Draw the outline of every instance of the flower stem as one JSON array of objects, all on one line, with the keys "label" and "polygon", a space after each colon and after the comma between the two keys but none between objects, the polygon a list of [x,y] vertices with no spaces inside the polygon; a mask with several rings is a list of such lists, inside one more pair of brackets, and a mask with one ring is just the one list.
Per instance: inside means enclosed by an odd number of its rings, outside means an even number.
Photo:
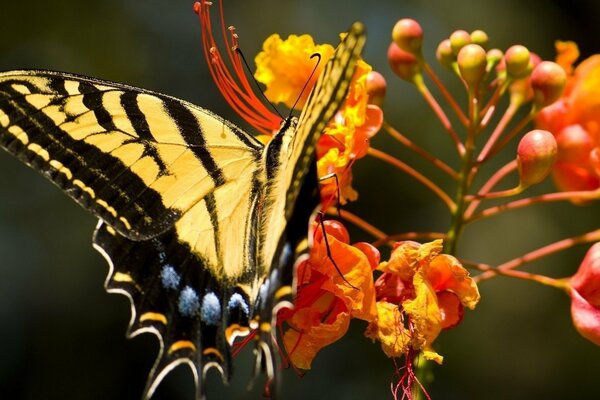
[{"label": "flower stem", "polygon": [[383,127],[388,133],[391,136],[409,149],[417,154],[448,175],[453,179],[456,180],[458,175],[457,172],[450,167],[448,165],[417,145],[386,122],[384,122]]},{"label": "flower stem", "polygon": [[368,154],[398,168],[409,175],[413,177],[437,195],[446,205],[451,211],[455,210],[456,205],[452,199],[438,186],[422,174],[398,159],[386,153],[376,149],[371,146],[368,150]]},{"label": "flower stem", "polygon": [[[520,279],[534,281],[549,286],[555,287],[563,290],[567,290],[568,286],[564,279],[557,279],[538,274],[522,271],[509,269],[507,270],[502,270],[486,264],[481,263],[477,263],[461,260],[461,263],[465,266],[484,272],[491,272],[498,275]],[[477,281],[478,277],[473,278]]]},{"label": "flower stem", "polygon": [[491,278],[500,272],[505,272],[519,267],[525,264],[569,248],[579,244],[600,241],[600,229],[598,229],[581,235],[561,240],[542,247],[533,251],[504,263],[500,265],[493,270],[489,270],[474,278],[477,283]]},{"label": "flower stem", "polygon": [[346,210],[339,210],[335,207],[331,207],[327,209],[327,214],[336,216],[339,215],[343,219],[353,224],[371,235],[377,239],[377,242],[382,242],[382,244],[387,241],[390,236],[385,233],[366,221],[360,217]]},{"label": "flower stem", "polygon": [[371,245],[377,247],[385,243],[391,243],[399,241],[412,240],[418,239],[423,240],[427,240],[429,241],[439,239],[446,239],[446,234],[439,232],[403,232],[403,233],[391,235],[383,238],[380,238]]},{"label": "flower stem", "polygon": [[[505,165],[493,174],[487,182],[480,189],[477,194],[478,196],[482,196],[488,193],[502,180],[509,174],[517,170],[518,164],[516,160],[513,160]],[[482,199],[475,199],[470,203],[465,212],[465,223],[469,222],[470,217],[481,203]]]},{"label": "flower stem", "polygon": [[452,126],[450,121],[439,104],[429,90],[422,79],[422,75],[417,75],[418,78],[415,78],[414,82],[417,89],[422,95],[442,124],[444,128],[454,142],[459,155],[463,155],[466,149]]},{"label": "flower stem", "polygon": [[505,211],[521,208],[532,205],[560,201],[587,201],[600,199],[600,189],[589,191],[581,191],[561,192],[549,193],[537,196],[517,200],[500,205],[488,208],[474,215],[467,215],[467,223],[480,219],[493,216]]},{"label": "flower stem", "polygon": [[423,65],[424,70],[440,91],[442,95],[456,114],[461,123],[465,126],[467,126],[469,121],[464,113],[453,97],[439,78],[429,64],[425,63]]}]

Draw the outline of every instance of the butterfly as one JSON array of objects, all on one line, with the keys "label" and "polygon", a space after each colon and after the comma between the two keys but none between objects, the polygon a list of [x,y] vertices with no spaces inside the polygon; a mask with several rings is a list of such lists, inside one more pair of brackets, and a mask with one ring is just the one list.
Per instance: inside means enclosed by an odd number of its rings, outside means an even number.
[{"label": "butterfly", "polygon": [[118,83],[66,73],[38,70],[0,72],[0,146],[48,178],[69,196],[99,219],[93,238],[93,245],[106,259],[110,268],[105,284],[107,291],[124,294],[131,300],[132,312],[128,336],[150,331],[160,339],[160,350],[145,389],[145,398],[151,397],[159,383],[175,367],[184,363],[192,369],[199,399],[206,395],[202,379],[209,368],[216,368],[228,380],[232,373],[232,344],[238,336],[257,335],[257,368],[265,370],[269,380],[274,380],[278,367],[274,351],[272,326],[276,308],[293,296],[293,264],[306,241],[309,217],[319,202],[315,160],[316,141],[345,98],[365,40],[363,25],[355,22],[323,70],[299,118],[285,118],[280,129],[266,145],[229,122],[200,107],[166,95]]}]

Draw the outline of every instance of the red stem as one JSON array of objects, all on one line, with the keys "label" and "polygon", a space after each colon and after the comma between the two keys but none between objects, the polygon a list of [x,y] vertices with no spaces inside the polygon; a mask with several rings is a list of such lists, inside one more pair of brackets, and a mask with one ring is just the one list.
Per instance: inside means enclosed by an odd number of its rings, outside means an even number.
[{"label": "red stem", "polygon": [[456,180],[458,176],[457,172],[450,167],[448,165],[417,145],[390,125],[384,121],[383,127],[392,137],[411,150],[451,177],[452,179]]},{"label": "red stem", "polygon": [[456,205],[452,199],[438,186],[419,172],[405,163],[390,155],[372,147],[369,147],[368,154],[377,158],[397,168],[411,176],[428,188],[442,200],[451,211],[455,209]]}]

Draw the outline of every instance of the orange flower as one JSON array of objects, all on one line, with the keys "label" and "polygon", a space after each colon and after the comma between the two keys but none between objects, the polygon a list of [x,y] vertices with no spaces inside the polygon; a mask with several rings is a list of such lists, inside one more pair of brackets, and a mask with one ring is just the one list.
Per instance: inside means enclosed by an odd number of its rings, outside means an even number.
[{"label": "orange flower", "polygon": [[570,278],[569,283],[571,299],[571,312],[574,325],[580,334],[597,345],[600,345],[600,242],[595,244],[589,249],[576,274]]},{"label": "orange flower", "polygon": [[[371,321],[376,316],[375,295],[370,258],[363,251],[365,243],[353,247],[347,243],[348,235],[342,224],[335,221],[325,221],[326,242],[323,237],[320,226],[316,226],[314,241],[309,257],[297,267],[297,292],[293,310],[283,310],[278,313],[278,321],[287,325],[283,337],[283,343],[292,364],[300,369],[310,369],[312,361],[319,350],[343,337],[348,329],[351,317]],[[330,259],[327,254],[327,246],[332,254]],[[375,249],[371,246],[367,253]]]},{"label": "orange flower", "polygon": [[594,55],[582,62],[573,70],[572,65],[579,53],[576,45],[572,42],[557,42],[557,61],[569,75],[566,90],[559,101],[541,110],[536,120],[536,125],[542,129],[548,130],[555,135],[558,146],[558,154],[553,173],[554,179],[559,189],[564,191],[577,190],[592,190],[600,187],[600,180],[598,158],[594,156],[600,146],[600,55]]},{"label": "orange flower", "polygon": [[317,145],[318,169],[318,176],[322,178],[335,173],[339,182],[324,180],[321,189],[321,196],[325,203],[329,200],[336,198],[339,184],[340,197],[339,202],[343,204],[357,199],[358,195],[351,185],[352,181],[351,166],[357,160],[365,156],[367,152],[370,138],[378,132],[383,122],[383,112],[377,105],[369,103],[368,80],[372,70],[371,66],[360,59],[344,105],[329,124]]},{"label": "orange flower", "polygon": [[443,358],[432,349],[431,345],[443,329],[448,329],[457,325],[462,319],[464,306],[474,309],[480,297],[476,284],[457,259],[449,255],[441,254],[443,241],[437,240],[424,244],[408,241],[397,243],[388,262],[382,262],[377,269],[384,273],[375,282],[378,318],[370,324],[365,333],[368,338],[380,341],[384,352],[390,357],[399,357],[408,353],[412,350],[421,350],[426,359],[441,363]]},{"label": "orange flower", "polygon": [[299,109],[303,107],[313,86],[325,65],[334,52],[334,47],[328,44],[316,45],[310,35],[290,35],[284,42],[278,34],[273,34],[263,43],[263,50],[256,56],[255,61],[257,68],[255,74],[255,78],[267,87],[265,94],[270,101],[277,103],[283,103],[290,108],[293,106],[316,65],[316,61],[310,57],[316,53],[321,54],[321,60],[313,77],[307,85],[308,89],[303,92],[298,104]]},{"label": "orange flower", "polygon": [[[371,99],[369,88],[374,85],[368,81],[373,68],[360,59],[344,104],[325,130],[317,145],[317,167],[319,179],[336,174],[338,180],[322,179],[321,196],[325,205],[338,200],[337,195],[339,189],[341,205],[358,197],[351,185],[352,181],[351,167],[354,161],[366,155],[370,138],[380,129],[383,122],[383,113],[377,105],[369,103]],[[282,102],[291,108],[313,69],[316,62],[309,57],[315,53],[321,53],[322,60],[298,103],[299,108],[303,106],[323,67],[334,52],[332,45],[316,45],[309,35],[291,35],[284,41],[275,33],[264,42],[263,49],[255,59],[257,70],[255,74],[256,79],[266,85],[266,95],[272,102]],[[381,87],[377,87],[377,92],[373,96],[375,101],[381,101]]]}]

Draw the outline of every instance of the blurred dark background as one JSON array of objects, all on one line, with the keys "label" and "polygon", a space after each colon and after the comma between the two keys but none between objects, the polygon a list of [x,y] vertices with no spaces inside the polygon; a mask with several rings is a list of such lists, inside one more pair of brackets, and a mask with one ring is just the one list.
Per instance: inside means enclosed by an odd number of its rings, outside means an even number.
[{"label": "blurred dark background", "polygon": [[[151,334],[127,341],[123,335],[131,315],[126,297],[105,294],[102,284],[108,271],[104,259],[90,247],[95,220],[45,180],[6,154],[0,154],[0,399],[139,399],[159,346]],[[600,51],[600,3],[595,1],[505,0],[471,0],[456,2],[437,0],[321,1],[225,0],[227,23],[236,25],[244,52],[251,60],[269,34],[311,33],[317,42],[337,43],[339,34],[355,20],[366,22],[369,36],[364,58],[388,78],[388,95],[384,108],[388,122],[454,166],[456,161],[446,136],[414,88],[391,75],[385,56],[393,23],[404,16],[419,20],[425,31],[425,54],[432,63],[437,43],[456,29],[483,29],[489,34],[492,46],[503,49],[520,42],[546,59],[553,59],[555,39],[577,40],[584,57]],[[105,0],[100,2],[60,1],[3,2],[0,14],[0,69],[39,68],[67,71],[118,81],[174,95],[210,109],[241,125],[218,93],[209,76],[201,52],[200,29],[190,0],[160,1]],[[502,277],[481,285],[482,300],[475,312],[467,312],[461,327],[441,335],[435,347],[446,358],[443,367],[435,367],[435,381],[429,388],[433,399],[518,399],[599,398],[600,349],[578,335],[570,321],[569,298],[558,290]],[[357,322],[343,340],[323,350],[305,378],[285,371],[283,399],[388,398],[393,366],[376,345],[361,336],[365,326]],[[461,256],[494,264],[505,261],[545,244],[598,227],[598,206],[574,207],[568,204],[555,204],[506,214],[468,227],[459,250]],[[440,203],[415,181],[374,160],[365,159],[355,166],[355,185],[362,197],[350,208],[387,232],[447,230],[449,219]],[[245,351],[237,361],[235,379],[225,388],[214,373],[208,377],[209,399],[261,398],[261,383],[250,393],[245,390],[249,375],[251,356]],[[573,274],[587,248],[583,246],[528,266],[528,270],[559,277]],[[193,399],[193,380],[187,368],[178,368],[158,390],[155,399]],[[381,133],[372,144],[426,171],[428,167]],[[464,105],[464,97],[456,80],[436,66]],[[483,173],[508,161],[514,153],[508,152]],[[353,232],[353,240],[370,239],[359,232]],[[552,189],[549,181],[531,192]],[[438,172],[429,171],[437,182],[444,178]]]}]

